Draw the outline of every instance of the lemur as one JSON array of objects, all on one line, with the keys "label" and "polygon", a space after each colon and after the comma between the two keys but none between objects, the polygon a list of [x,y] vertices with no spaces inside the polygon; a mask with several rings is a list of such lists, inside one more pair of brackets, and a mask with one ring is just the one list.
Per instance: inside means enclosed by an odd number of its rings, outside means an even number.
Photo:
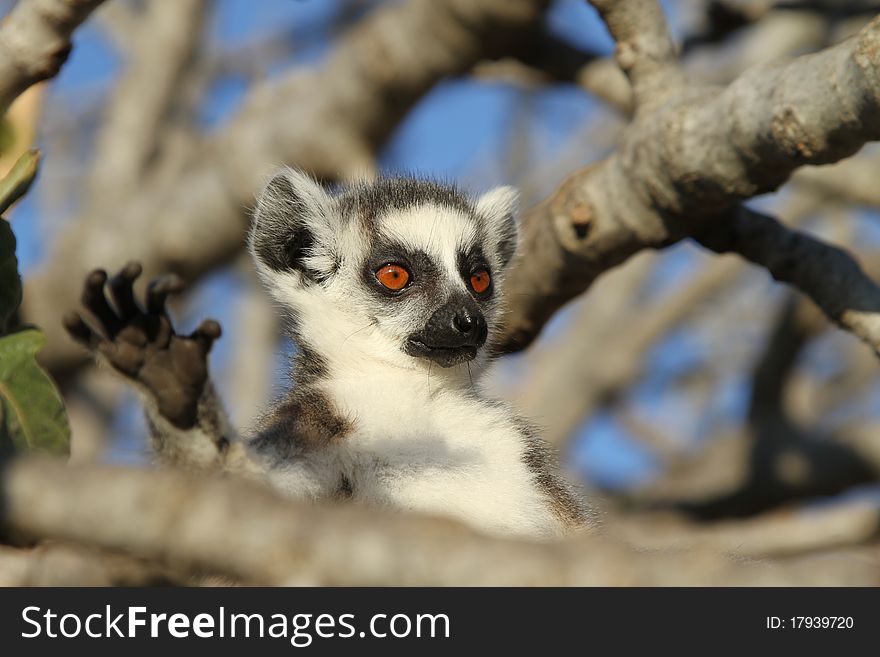
[{"label": "lemur", "polygon": [[104,293],[107,274],[99,269],[88,275],[81,302],[97,322],[97,331],[73,311],[63,320],[70,334],[131,381],[143,392],[153,444],[161,457],[201,467],[216,466],[247,469],[288,495],[315,500],[341,499],[450,516],[484,532],[547,538],[591,526],[589,509],[559,472],[552,452],[529,425],[502,402],[489,397],[475,383],[500,329],[505,273],[517,247],[516,190],[502,186],[472,200],[453,187],[410,178],[384,178],[331,193],[302,172],[285,168],[273,177],[257,200],[247,244],[258,274],[282,312],[287,330],[298,348],[293,359],[291,388],[261,419],[248,439],[236,440],[208,377],[207,355],[221,327],[209,319],[187,337],[175,333],[165,308],[166,296],[182,288],[179,278],[163,276],[148,285],[145,308],[137,304],[132,288],[141,266],[131,262],[108,282],[112,305]]}]

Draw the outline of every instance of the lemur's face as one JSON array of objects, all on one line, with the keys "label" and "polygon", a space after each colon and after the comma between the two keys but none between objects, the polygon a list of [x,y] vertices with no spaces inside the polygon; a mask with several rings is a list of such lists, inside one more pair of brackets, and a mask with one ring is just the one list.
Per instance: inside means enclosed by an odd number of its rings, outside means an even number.
[{"label": "lemur's face", "polygon": [[453,189],[422,181],[387,179],[350,189],[333,198],[305,175],[285,169],[272,180],[258,202],[250,243],[258,270],[276,299],[291,309],[299,339],[320,351],[337,349],[354,342],[373,355],[393,360],[450,367],[474,359],[498,326],[503,275],[516,247],[515,190],[499,187],[472,202]]}]

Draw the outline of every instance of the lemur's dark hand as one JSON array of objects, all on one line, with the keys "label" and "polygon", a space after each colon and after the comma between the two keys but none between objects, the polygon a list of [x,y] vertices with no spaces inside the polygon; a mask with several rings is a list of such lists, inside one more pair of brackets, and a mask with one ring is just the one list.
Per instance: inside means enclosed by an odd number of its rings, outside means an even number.
[{"label": "lemur's dark hand", "polygon": [[183,289],[182,281],[174,275],[162,276],[151,281],[147,289],[144,310],[135,299],[132,286],[143,270],[139,263],[132,261],[108,281],[113,307],[105,296],[106,272],[99,269],[88,274],[80,301],[98,323],[96,329],[86,323],[79,312],[71,311],[63,317],[64,326],[73,338],[97,355],[104,358],[120,373],[144,387],[155,400],[160,414],[178,428],[190,428],[196,423],[198,403],[208,378],[207,357],[213,343],[221,334],[220,324],[213,320],[206,320],[189,336],[181,336],[175,332],[165,307],[166,297]]}]

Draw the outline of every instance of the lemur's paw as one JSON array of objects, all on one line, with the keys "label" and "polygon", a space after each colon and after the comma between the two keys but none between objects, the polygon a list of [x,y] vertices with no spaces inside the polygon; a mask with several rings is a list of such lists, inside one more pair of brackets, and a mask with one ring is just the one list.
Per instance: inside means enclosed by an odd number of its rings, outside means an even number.
[{"label": "lemur's paw", "polygon": [[206,320],[189,336],[176,334],[165,307],[168,296],[183,290],[183,283],[177,276],[169,275],[154,279],[148,284],[144,310],[134,297],[133,284],[143,270],[138,262],[130,262],[108,282],[113,305],[108,300],[104,290],[108,280],[106,271],[93,270],[86,278],[81,300],[82,305],[96,321],[90,326],[76,310],[64,315],[63,324],[71,336],[123,375],[140,385],[153,397],[162,416],[179,428],[187,428],[196,424],[199,399],[208,379],[208,355],[213,343],[221,334],[220,324],[213,320]]}]

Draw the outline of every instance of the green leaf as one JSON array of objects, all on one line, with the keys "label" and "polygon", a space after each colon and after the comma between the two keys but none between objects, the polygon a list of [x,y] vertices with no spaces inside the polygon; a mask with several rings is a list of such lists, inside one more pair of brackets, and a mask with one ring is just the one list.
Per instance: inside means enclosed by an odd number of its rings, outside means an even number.
[{"label": "green leaf", "polygon": [[4,334],[7,328],[9,320],[21,303],[22,295],[21,279],[18,270],[18,264],[16,256],[16,239],[8,222],[0,218],[0,335]]},{"label": "green leaf", "polygon": [[45,337],[36,329],[27,329],[0,338],[0,403],[2,407],[0,429],[0,451],[12,444],[15,448],[67,454],[69,449],[69,428],[63,402],[53,382],[36,361],[35,354],[45,345]]},{"label": "green leaf", "polygon": [[36,177],[39,167],[40,151],[32,148],[19,157],[12,169],[0,182],[0,215],[19,199],[26,194]]}]

